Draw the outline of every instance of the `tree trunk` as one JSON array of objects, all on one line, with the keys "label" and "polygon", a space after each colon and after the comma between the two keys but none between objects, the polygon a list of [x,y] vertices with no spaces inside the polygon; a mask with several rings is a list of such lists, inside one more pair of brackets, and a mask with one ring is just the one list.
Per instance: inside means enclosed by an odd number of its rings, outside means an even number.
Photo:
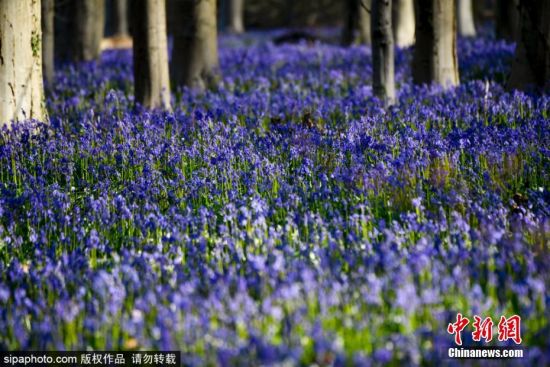
[{"label": "tree trunk", "polygon": [[474,19],[472,0],[457,0],[458,31],[460,35],[464,37],[475,37],[476,33]]},{"label": "tree trunk", "polygon": [[516,54],[508,86],[510,88],[516,89],[529,90],[533,87],[543,88],[547,89],[550,85],[550,21],[550,2],[546,0],[520,0],[519,5],[520,27],[520,33],[516,49]]},{"label": "tree trunk", "polygon": [[243,11],[244,13],[244,0],[229,0],[228,18],[229,22],[228,27],[229,32],[238,34],[244,32]]},{"label": "tree trunk", "polygon": [[103,36],[105,11],[104,0],[87,0],[78,3],[76,14],[76,30],[74,46],[74,55],[76,61],[87,61],[99,58],[101,51],[100,46]]},{"label": "tree trunk", "polygon": [[360,0],[358,11],[359,15],[358,25],[359,35],[359,43],[367,45],[371,43],[371,17],[370,13],[371,9],[371,0]]},{"label": "tree trunk", "polygon": [[56,14],[59,14],[58,24],[56,24],[56,55],[60,60],[76,62],[94,60],[99,58],[101,51],[101,41],[103,36],[105,17],[105,0],[87,0],[83,1],[71,0],[56,1]]},{"label": "tree trunk", "polygon": [[132,6],[133,30],[133,54],[135,89],[135,101],[147,108],[163,108],[170,109],[170,90],[168,66],[168,53],[166,29],[166,7],[165,0],[135,0]]},{"label": "tree trunk", "polygon": [[518,0],[498,0],[496,8],[496,34],[497,38],[504,39],[510,42],[515,42],[518,37],[520,32],[519,27],[519,21]]},{"label": "tree trunk", "polygon": [[343,46],[348,46],[354,43],[355,35],[355,30],[357,26],[358,22],[358,18],[357,13],[354,9],[356,9],[356,5],[360,0],[345,0],[345,7],[344,11],[346,20],[342,31],[341,42]]},{"label": "tree trunk", "polygon": [[393,9],[393,28],[395,44],[399,47],[408,47],[414,44],[415,36],[415,27],[414,4],[413,0],[394,0],[392,5]]},{"label": "tree trunk", "polygon": [[186,86],[202,91],[206,86],[207,82],[218,70],[219,65],[217,43],[216,12],[216,0],[179,0],[174,5],[177,19],[181,20],[175,25],[174,36],[174,44],[171,67],[171,75],[176,86]]},{"label": "tree trunk", "polygon": [[416,39],[412,64],[413,81],[417,84],[430,83],[436,83],[446,88],[459,84],[458,67],[456,48],[456,33],[455,0],[418,0],[415,4],[415,29]]},{"label": "tree trunk", "polygon": [[46,117],[44,98],[42,68],[41,9],[40,0],[0,0],[0,126],[9,125],[14,120],[36,119],[44,121]]},{"label": "tree trunk", "polygon": [[54,0],[42,0],[41,6],[41,11],[42,47],[42,53],[43,73],[44,79],[47,85],[52,85],[54,78],[54,14],[55,16],[54,7]]},{"label": "tree trunk", "polygon": [[113,26],[114,36],[125,37],[129,35],[128,12],[128,0],[114,0],[113,15]]},{"label": "tree trunk", "polygon": [[372,40],[373,76],[373,89],[376,96],[385,102],[386,106],[394,103],[395,97],[394,70],[394,43],[392,27],[392,0],[372,0],[371,14],[372,18],[371,28]]},{"label": "tree trunk", "polygon": [[364,44],[371,44],[371,24],[370,22],[371,18],[369,13],[371,4],[371,0],[346,0],[344,10],[346,18],[346,22],[343,29],[342,34],[341,42],[343,46],[349,46],[357,42]]}]

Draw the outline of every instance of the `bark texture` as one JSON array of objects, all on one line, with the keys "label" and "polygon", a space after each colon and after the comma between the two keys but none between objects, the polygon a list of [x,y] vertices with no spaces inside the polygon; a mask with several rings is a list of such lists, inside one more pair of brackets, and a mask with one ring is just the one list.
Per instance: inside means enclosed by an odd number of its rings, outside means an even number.
[{"label": "bark texture", "polygon": [[472,0],[457,0],[458,31],[461,36],[468,37],[475,37],[476,33],[475,25],[474,20],[474,14]]},{"label": "bark texture", "polygon": [[392,27],[392,0],[372,0],[372,9],[371,7],[372,21],[371,25],[372,43],[373,71],[373,88],[375,95],[389,105],[394,103],[395,97],[394,68],[394,43]]},{"label": "bark texture", "polygon": [[147,108],[170,108],[170,90],[168,60],[168,53],[166,29],[166,7],[165,0],[135,0],[132,6],[133,28],[133,54],[135,89],[135,101]]},{"label": "bark texture", "polygon": [[341,41],[342,45],[347,46],[355,43],[366,44],[371,44],[371,18],[370,14],[371,0],[345,0],[345,13],[346,19],[342,33],[342,37]]},{"label": "bark texture", "polygon": [[498,0],[496,8],[496,34],[497,38],[504,39],[510,42],[514,42],[519,36],[520,31],[519,26],[519,12],[518,10],[519,0]]},{"label": "bark texture", "polygon": [[515,89],[529,90],[534,87],[548,89],[550,85],[550,21],[550,2],[546,0],[519,0],[520,27],[520,35],[517,43],[515,60],[513,64],[508,86]]},{"label": "bark texture", "polygon": [[46,117],[42,73],[41,4],[36,0],[0,0],[0,126],[8,124],[13,120],[35,119],[44,121]]},{"label": "bark texture", "polygon": [[244,7],[244,0],[229,0],[228,15],[228,30],[229,32],[238,34],[244,32],[244,23],[243,19]]},{"label": "bark texture", "polygon": [[408,47],[414,44],[415,36],[415,27],[414,4],[413,0],[393,0],[392,8],[393,16],[393,28],[395,44],[399,47]]},{"label": "bark texture", "polygon": [[42,47],[43,76],[47,85],[52,85],[54,78],[54,18],[55,12],[54,10],[55,0],[42,0],[41,5],[41,11]]},{"label": "bark texture", "polygon": [[219,64],[217,40],[216,15],[216,0],[178,0],[174,5],[176,16],[180,21],[175,25],[174,34],[174,44],[171,67],[172,80],[176,86],[184,86],[200,90],[204,89],[209,81],[218,71]]},{"label": "bark texture", "polygon": [[56,2],[56,21],[56,57],[63,61],[70,61],[75,62],[96,60],[100,55],[101,51],[101,41],[103,36],[105,21],[105,0],[67,0],[59,1]]},{"label": "bark texture", "polygon": [[435,83],[447,88],[459,84],[458,65],[456,49],[456,20],[455,13],[456,5],[454,0],[418,0],[415,4],[415,34],[416,39],[412,64],[413,81],[417,84]]}]

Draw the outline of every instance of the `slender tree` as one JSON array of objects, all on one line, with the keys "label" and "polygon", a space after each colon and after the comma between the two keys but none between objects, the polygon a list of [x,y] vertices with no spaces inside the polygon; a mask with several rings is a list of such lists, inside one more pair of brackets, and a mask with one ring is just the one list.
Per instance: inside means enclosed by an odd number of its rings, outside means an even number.
[{"label": "slender tree", "polygon": [[371,25],[372,43],[373,71],[373,89],[376,96],[385,101],[386,105],[393,104],[395,99],[394,66],[394,43],[392,27],[392,0],[372,0],[372,21]]},{"label": "slender tree", "polygon": [[128,11],[128,0],[113,0],[114,4],[113,9],[113,31],[115,36],[124,37],[129,36]]},{"label": "slender tree", "polygon": [[229,32],[238,34],[244,32],[244,23],[243,19],[244,7],[244,0],[229,0],[228,15],[228,28]]},{"label": "slender tree", "polygon": [[165,0],[135,0],[132,8],[133,28],[133,54],[135,89],[135,96],[136,102],[148,108],[170,108],[170,89],[168,65],[168,53],[166,27],[166,7]]},{"label": "slender tree", "polygon": [[104,0],[87,0],[78,2],[76,14],[75,18],[76,22],[76,33],[74,41],[74,55],[77,60],[90,60],[97,59],[101,52],[100,45],[103,37],[105,13],[105,7]]},{"label": "slender tree", "polygon": [[497,38],[504,39],[508,41],[514,41],[518,38],[520,30],[519,29],[519,12],[518,10],[519,0],[497,0],[495,21],[496,27],[496,34]]},{"label": "slender tree", "polygon": [[105,17],[104,38],[124,38],[129,37],[130,33],[129,13],[132,2],[129,3],[128,0],[105,0]]},{"label": "slender tree", "polygon": [[430,83],[436,83],[441,85],[445,88],[458,85],[459,81],[456,47],[456,21],[455,12],[456,8],[454,0],[418,0],[415,4],[415,32],[416,38],[412,64],[413,81],[417,84]]},{"label": "slender tree", "polygon": [[364,44],[371,44],[371,18],[370,13],[371,0],[346,0],[344,3],[345,7],[344,9],[346,20],[342,33],[342,37],[341,41],[342,45],[347,46],[357,42]]},{"label": "slender tree", "polygon": [[42,52],[43,74],[46,84],[50,85],[53,83],[54,75],[54,21],[55,9],[54,11],[55,0],[41,0],[41,18],[42,40]]},{"label": "slender tree", "polygon": [[217,41],[216,14],[216,0],[178,0],[174,5],[176,16],[179,21],[175,24],[174,35],[174,45],[171,66],[171,75],[175,86],[185,86],[200,90],[205,88],[208,80],[218,71],[219,63]]},{"label": "slender tree", "polygon": [[82,61],[88,61],[96,59],[100,56],[101,50],[101,41],[103,37],[105,18],[105,0],[87,0],[83,1],[75,0],[64,0],[56,2],[56,28],[55,37],[57,41],[55,44],[56,57],[61,60],[77,62]]},{"label": "slender tree", "polygon": [[41,5],[39,0],[0,0],[0,126],[10,124],[12,120],[37,119],[43,121],[46,117],[44,102],[43,77],[42,72]]},{"label": "slender tree", "polygon": [[360,0],[359,6],[357,11],[358,13],[358,29],[359,33],[358,38],[358,42],[361,44],[371,44],[371,20],[370,9],[372,0]]},{"label": "slender tree", "polygon": [[476,33],[472,0],[457,0],[458,31],[461,36],[468,37],[475,37]]},{"label": "slender tree", "polygon": [[415,27],[414,4],[413,0],[394,0],[392,5],[393,11],[393,15],[392,19],[395,44],[399,47],[407,47],[414,44],[415,36]]},{"label": "slender tree", "polygon": [[344,5],[345,21],[343,29],[342,28],[341,42],[343,46],[348,46],[354,43],[355,37],[355,32],[358,22],[357,12],[355,11],[356,5],[360,0],[345,0]]},{"label": "slender tree", "polygon": [[508,84],[509,88],[528,90],[533,87],[549,89],[550,83],[550,21],[550,2],[546,0],[519,0],[520,32],[517,44],[515,59],[513,63],[512,70]]}]

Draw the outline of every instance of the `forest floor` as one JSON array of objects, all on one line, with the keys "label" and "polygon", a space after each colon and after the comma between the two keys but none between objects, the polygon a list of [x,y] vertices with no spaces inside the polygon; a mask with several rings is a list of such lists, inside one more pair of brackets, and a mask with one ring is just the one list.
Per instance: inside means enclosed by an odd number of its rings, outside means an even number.
[{"label": "forest floor", "polygon": [[[181,350],[185,365],[334,364],[446,364],[446,348],[456,344],[447,330],[460,313],[471,321],[462,332],[463,345],[517,345],[513,340],[497,341],[497,325],[501,317],[521,316],[521,344],[528,352],[521,365],[550,364],[550,238],[550,146],[549,97],[506,91],[503,85],[514,55],[514,46],[487,38],[459,40],[461,86],[450,90],[412,86],[410,72],[411,49],[399,50],[396,55],[397,105],[386,110],[372,95],[371,49],[361,46],[346,48],[320,43],[272,45],[272,34],[223,37],[220,46],[221,76],[207,92],[175,91],[172,112],[134,109],[131,53],[127,50],[105,51],[100,62],[65,66],[56,74],[56,83],[47,90],[51,124],[23,123],[2,132],[0,147],[0,331],[0,349],[112,349]],[[491,343],[473,341],[474,315],[493,318],[496,333]]]}]

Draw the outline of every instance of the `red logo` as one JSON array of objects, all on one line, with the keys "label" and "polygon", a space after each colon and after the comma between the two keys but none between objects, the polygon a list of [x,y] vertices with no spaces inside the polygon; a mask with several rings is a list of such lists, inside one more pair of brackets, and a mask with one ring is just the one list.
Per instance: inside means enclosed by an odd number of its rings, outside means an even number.
[{"label": "red logo", "polygon": [[501,316],[498,326],[498,341],[506,341],[512,339],[516,344],[520,344],[522,342],[520,329],[521,327],[521,319],[519,315],[514,315],[507,319],[505,316]]},{"label": "red logo", "polygon": [[461,313],[457,313],[457,321],[454,323],[450,323],[448,326],[447,330],[449,334],[454,334],[455,336],[455,343],[458,345],[462,345],[461,333],[464,328],[469,324],[469,319],[464,317],[463,317]]},{"label": "red logo", "polygon": [[474,341],[480,341],[482,338],[485,339],[485,342],[489,342],[492,340],[493,334],[492,332],[493,322],[491,318],[487,317],[482,321],[481,317],[475,315],[473,320],[475,320],[473,325],[475,329],[471,336]]},{"label": "red logo", "polygon": [[[513,340],[516,344],[521,344],[522,340],[521,335],[521,317],[517,315],[514,315],[508,318],[501,316],[498,325],[498,340],[502,342],[503,341]],[[483,339],[487,343],[493,339],[493,326],[494,324],[490,316],[483,318],[475,314],[474,319],[472,337],[473,341],[480,341]],[[462,345],[462,340],[461,333],[470,322],[468,318],[463,316],[461,313],[457,313],[456,322],[448,324],[447,331],[449,334],[454,335],[455,343],[458,345]]]}]

